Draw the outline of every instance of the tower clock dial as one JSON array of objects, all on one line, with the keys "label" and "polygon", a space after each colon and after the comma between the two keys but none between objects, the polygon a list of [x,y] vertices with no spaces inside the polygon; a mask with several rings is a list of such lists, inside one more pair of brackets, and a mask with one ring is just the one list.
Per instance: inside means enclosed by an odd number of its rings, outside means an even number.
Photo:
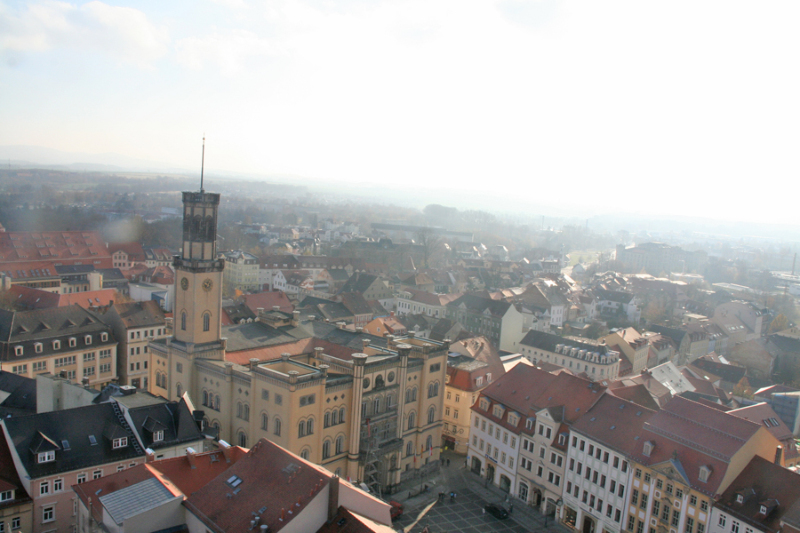
[{"label": "tower clock dial", "polygon": [[213,281],[209,278],[208,278],[203,281],[202,286],[203,290],[207,292],[211,290],[213,286]]},{"label": "tower clock dial", "polygon": [[188,279],[185,277],[184,276],[181,280],[180,284],[182,289],[185,290],[187,290],[189,285]]}]

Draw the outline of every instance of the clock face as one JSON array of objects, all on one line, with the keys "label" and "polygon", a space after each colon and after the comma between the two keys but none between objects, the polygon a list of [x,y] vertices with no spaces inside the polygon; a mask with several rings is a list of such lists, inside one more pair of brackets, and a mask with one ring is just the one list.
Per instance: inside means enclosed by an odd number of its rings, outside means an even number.
[{"label": "clock face", "polygon": [[188,279],[185,277],[181,279],[180,283],[181,287],[183,290],[187,290],[189,285]]},{"label": "clock face", "polygon": [[213,286],[213,281],[209,278],[208,278],[203,281],[202,288],[207,292],[211,290]]}]

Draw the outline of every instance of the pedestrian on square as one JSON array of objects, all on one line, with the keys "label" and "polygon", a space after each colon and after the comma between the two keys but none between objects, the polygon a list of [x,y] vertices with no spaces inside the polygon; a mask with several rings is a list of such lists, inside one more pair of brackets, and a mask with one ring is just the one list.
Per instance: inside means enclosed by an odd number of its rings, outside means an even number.
[{"label": "pedestrian on square", "polygon": [[544,523],[544,524],[545,529],[548,525],[548,516],[545,516]]},{"label": "pedestrian on square", "polygon": [[513,513],[513,503],[511,503],[510,502],[509,507],[508,511],[510,515],[511,514]]},{"label": "pedestrian on square", "polygon": [[450,459],[449,458],[447,459],[446,460],[447,465],[449,468],[450,464]]}]

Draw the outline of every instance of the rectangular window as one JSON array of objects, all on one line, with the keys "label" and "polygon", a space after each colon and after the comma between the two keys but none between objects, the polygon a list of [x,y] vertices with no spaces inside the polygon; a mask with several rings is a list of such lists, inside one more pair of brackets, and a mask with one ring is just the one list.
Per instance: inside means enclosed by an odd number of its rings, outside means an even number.
[{"label": "rectangular window", "polygon": [[63,479],[57,479],[53,481],[53,491],[55,492],[59,492],[63,490]]},{"label": "rectangular window", "polygon": [[102,471],[103,470],[97,470],[93,472],[93,479],[97,479],[101,478],[103,474]]},{"label": "rectangular window", "polygon": [[19,517],[13,517],[11,523],[12,530],[16,530],[21,528],[21,518]]},{"label": "rectangular window", "polygon": [[55,452],[53,451],[48,451],[46,452],[42,452],[38,454],[38,463],[42,463],[51,462],[55,460]]},{"label": "rectangular window", "polygon": [[695,533],[693,532],[694,526],[694,519],[692,518],[687,518],[686,526],[685,529],[685,533]]},{"label": "rectangular window", "polygon": [[695,495],[691,495],[690,498],[690,503],[692,506],[696,506],[697,504],[697,496]]},{"label": "rectangular window", "polygon": [[118,438],[113,440],[113,449],[117,449],[119,448],[126,447],[127,445],[127,437],[121,437],[123,438]]},{"label": "rectangular window", "polygon": [[629,516],[628,524],[627,529],[632,532],[634,530],[635,524],[635,517],[633,516]]},{"label": "rectangular window", "polygon": [[84,483],[87,479],[87,474],[83,473],[81,473],[77,475],[77,484],[79,484]]},{"label": "rectangular window", "polygon": [[642,533],[644,528],[644,523],[641,521],[639,521],[637,525],[637,533]]},{"label": "rectangular window", "polygon": [[55,506],[46,506],[48,507],[43,507],[42,511],[43,513],[42,518],[42,522],[51,522],[55,520]]},{"label": "rectangular window", "polygon": [[632,505],[637,505],[638,503],[639,498],[639,494],[638,490],[634,489],[632,493],[631,501]]},{"label": "rectangular window", "polygon": [[40,483],[40,495],[46,495],[50,494],[50,486],[49,481],[44,481]]}]

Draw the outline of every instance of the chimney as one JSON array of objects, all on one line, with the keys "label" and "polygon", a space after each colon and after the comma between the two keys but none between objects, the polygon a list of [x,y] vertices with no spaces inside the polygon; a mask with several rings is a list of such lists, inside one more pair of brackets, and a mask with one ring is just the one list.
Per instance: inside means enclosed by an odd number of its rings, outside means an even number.
[{"label": "chimney", "polygon": [[257,366],[259,362],[259,359],[255,358],[250,358],[249,361],[250,372],[254,371]]},{"label": "chimney", "polygon": [[273,308],[273,310],[277,311],[281,311],[279,310],[281,309],[279,305],[274,305]]},{"label": "chimney", "polygon": [[153,462],[155,459],[155,454],[153,450],[149,448],[145,449],[146,455],[146,462]]},{"label": "chimney", "polygon": [[781,465],[782,463],[782,457],[783,449],[781,445],[778,445],[776,448],[774,463],[777,465]]},{"label": "chimney", "polygon": [[190,447],[186,447],[186,456],[189,463],[191,467],[191,469],[196,469],[196,453],[194,449]]},{"label": "chimney", "polygon": [[363,350],[366,350],[367,348],[370,344],[370,340],[368,339],[362,339],[362,342]]},{"label": "chimney", "polygon": [[300,318],[300,311],[293,311],[293,316],[291,325],[296,328],[299,324]]},{"label": "chimney", "polygon": [[339,501],[339,476],[334,475],[330,478],[329,489],[328,514],[328,521],[329,523],[338,515]]},{"label": "chimney", "polygon": [[221,450],[225,458],[227,463],[230,463],[232,458],[231,455],[230,444],[223,440],[219,440],[218,443]]}]

